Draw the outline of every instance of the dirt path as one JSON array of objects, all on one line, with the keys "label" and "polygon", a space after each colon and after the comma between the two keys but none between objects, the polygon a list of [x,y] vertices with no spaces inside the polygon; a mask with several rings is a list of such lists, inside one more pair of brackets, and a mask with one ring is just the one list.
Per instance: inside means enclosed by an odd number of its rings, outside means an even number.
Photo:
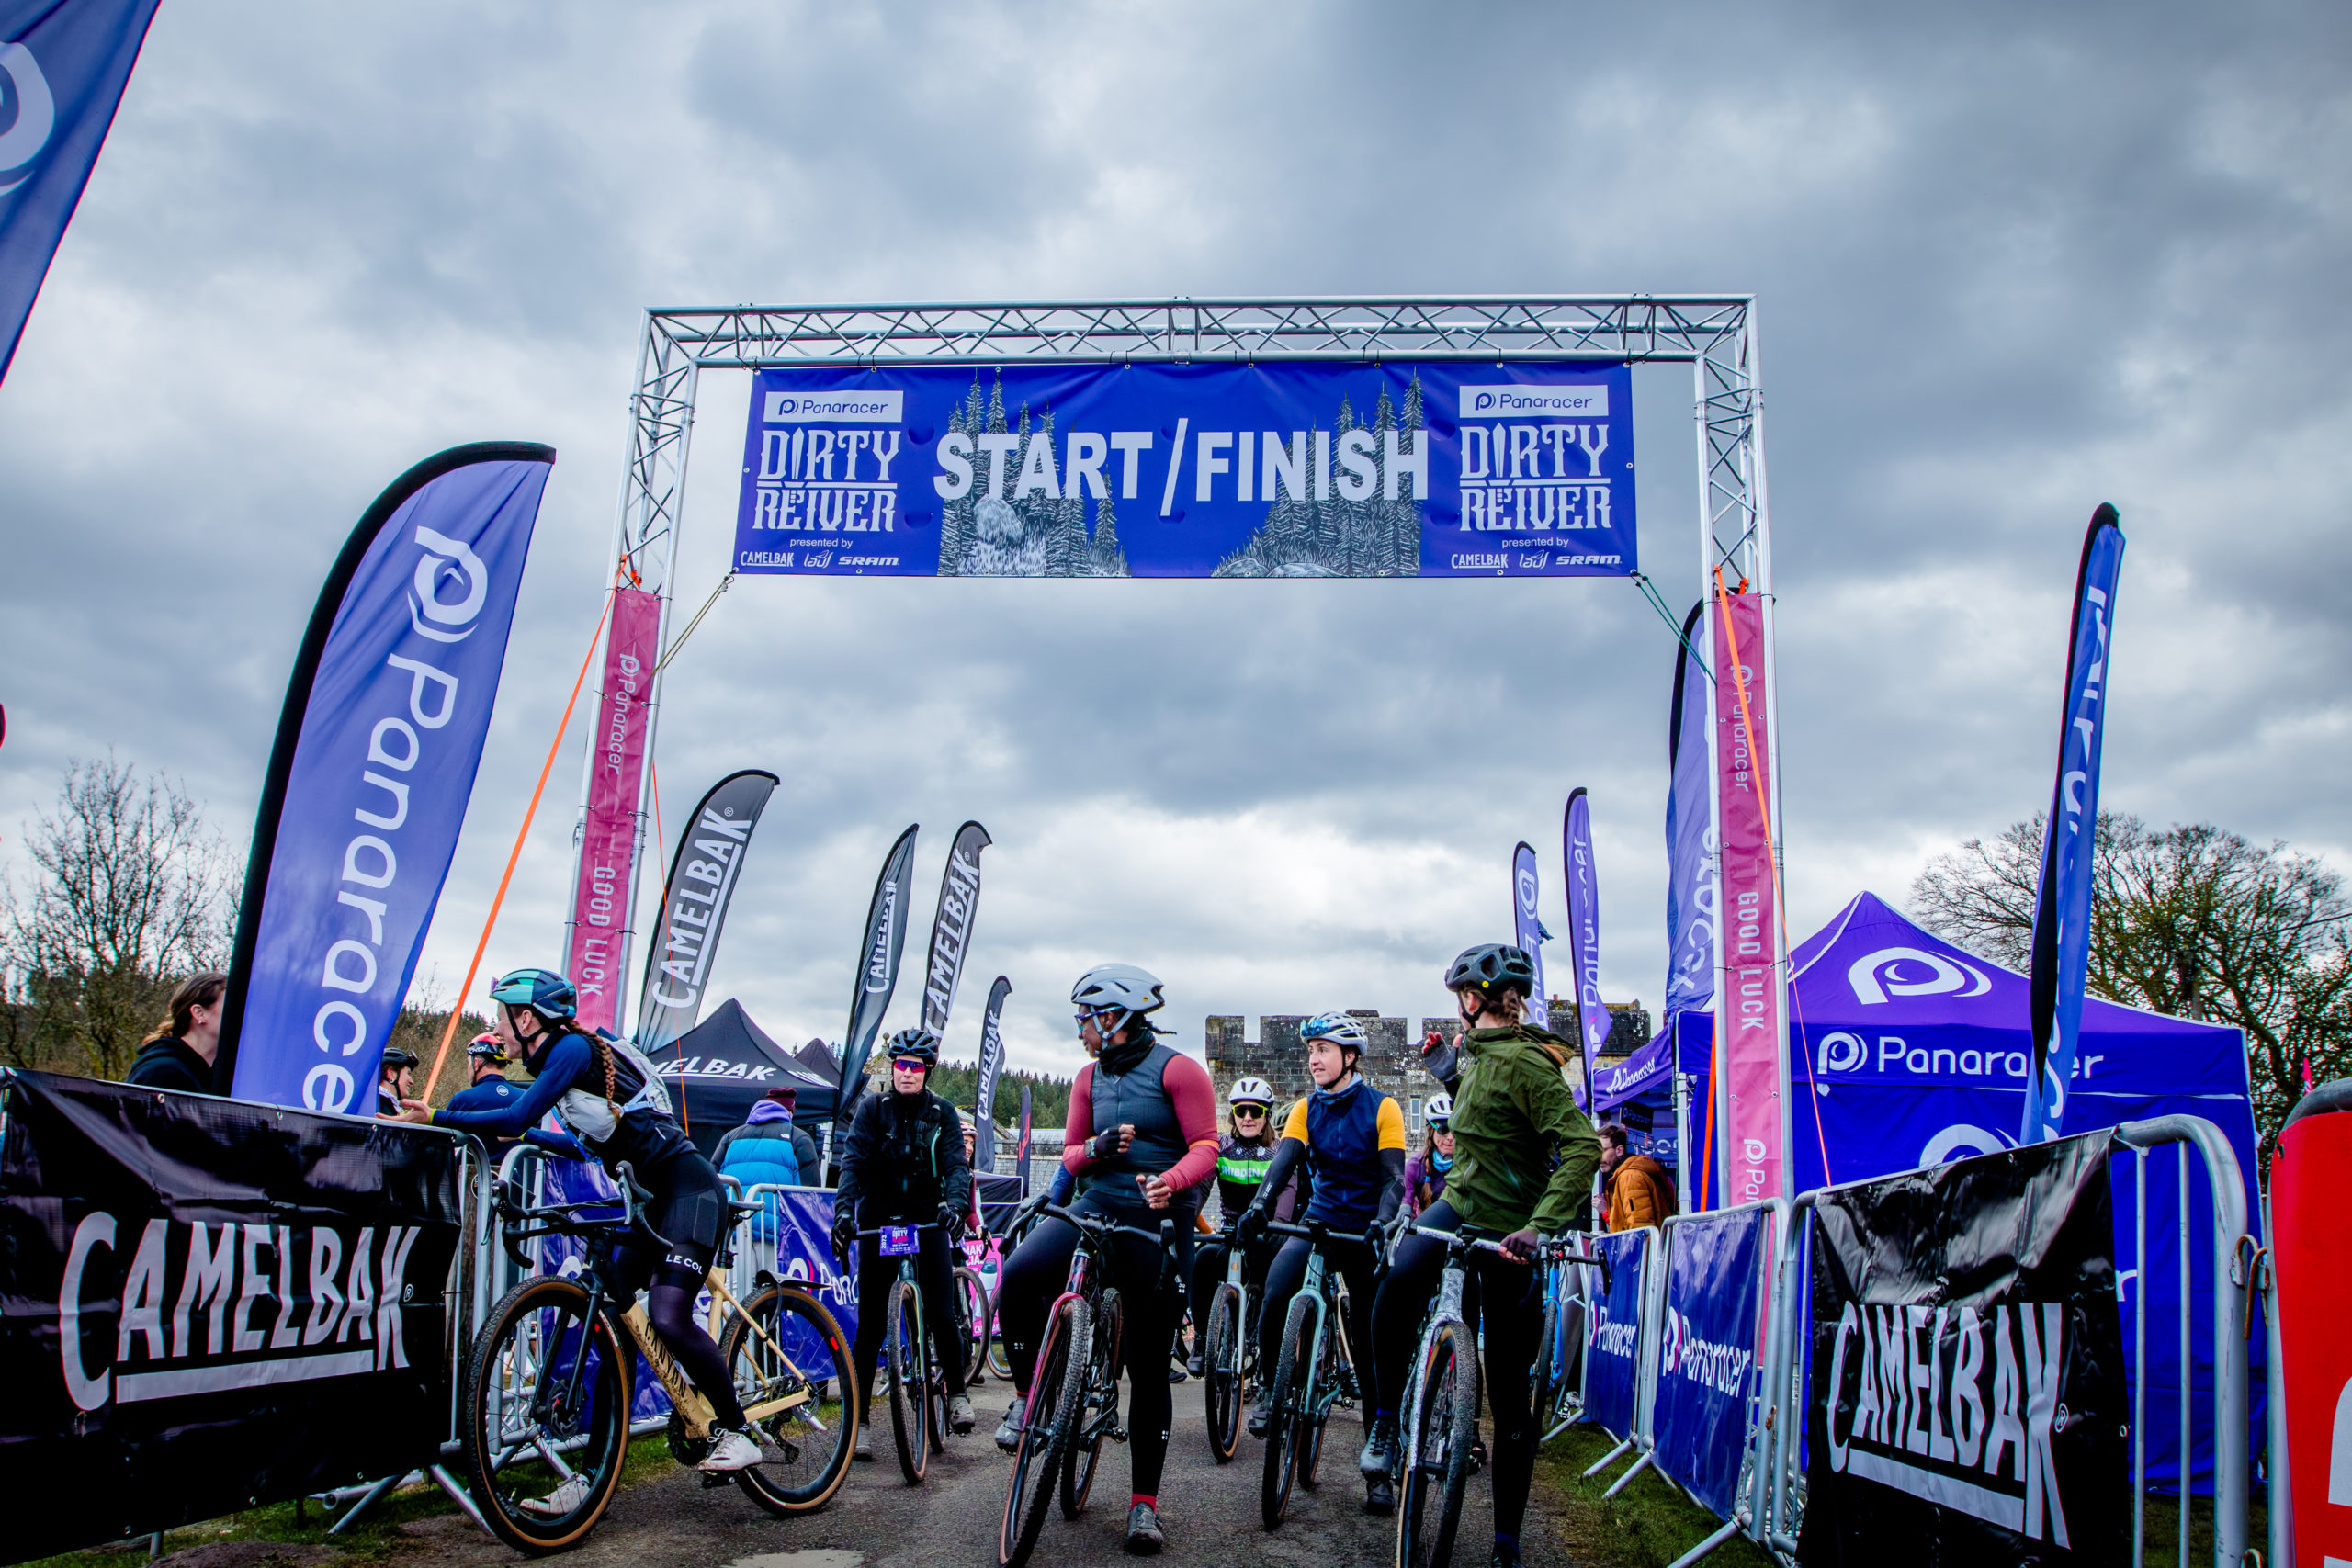
[{"label": "dirt path", "polygon": [[[933,1460],[925,1485],[905,1486],[891,1457],[886,1416],[876,1464],[858,1464],[833,1505],[816,1516],[779,1521],[759,1511],[734,1487],[706,1491],[695,1475],[676,1469],[622,1493],[589,1542],[561,1561],[573,1568],[992,1568],[1008,1462],[987,1438],[1009,1391],[994,1380],[974,1392],[984,1427]],[[1261,1529],[1258,1505],[1260,1446],[1247,1438],[1231,1465],[1215,1464],[1205,1441],[1201,1382],[1175,1388],[1174,1434],[1160,1496],[1170,1562],[1226,1565],[1263,1562],[1288,1568],[1365,1568],[1393,1560],[1394,1519],[1366,1517],[1352,1461],[1363,1431],[1355,1414],[1342,1411],[1331,1421],[1320,1487],[1295,1492],[1284,1525],[1272,1533]],[[1102,1568],[1134,1562],[1123,1551],[1127,1475],[1125,1452],[1111,1449],[1091,1508],[1075,1523],[1050,1515],[1033,1562],[1054,1568]],[[520,1560],[463,1520],[435,1521],[397,1554],[401,1564],[512,1565]],[[1456,1563],[1485,1568],[1492,1528],[1484,1475],[1472,1480]],[[1522,1547],[1529,1568],[1565,1568],[1567,1562],[1537,1506]]]}]

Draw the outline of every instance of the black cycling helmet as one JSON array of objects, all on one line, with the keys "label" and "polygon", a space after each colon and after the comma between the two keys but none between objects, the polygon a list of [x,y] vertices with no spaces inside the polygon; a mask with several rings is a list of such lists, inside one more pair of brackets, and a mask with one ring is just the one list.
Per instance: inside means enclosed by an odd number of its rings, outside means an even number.
[{"label": "black cycling helmet", "polygon": [[388,1046],[382,1055],[379,1074],[403,1068],[413,1069],[420,1065],[420,1059],[413,1054],[401,1046]]},{"label": "black cycling helmet", "polygon": [[541,968],[526,968],[515,970],[501,977],[490,990],[492,1001],[526,1008],[549,1021],[571,1020],[577,1015],[577,993],[571,983],[559,973]]},{"label": "black cycling helmet", "polygon": [[1523,997],[1532,997],[1534,987],[1534,964],[1526,951],[1512,945],[1487,943],[1469,948],[1455,958],[1446,973],[1444,986],[1451,992],[1475,987],[1488,993],[1498,987],[1516,987]]},{"label": "black cycling helmet", "polygon": [[927,1068],[935,1067],[939,1062],[941,1043],[937,1034],[923,1027],[916,1026],[901,1030],[892,1036],[887,1046],[887,1058],[893,1062],[902,1059],[921,1060]]}]

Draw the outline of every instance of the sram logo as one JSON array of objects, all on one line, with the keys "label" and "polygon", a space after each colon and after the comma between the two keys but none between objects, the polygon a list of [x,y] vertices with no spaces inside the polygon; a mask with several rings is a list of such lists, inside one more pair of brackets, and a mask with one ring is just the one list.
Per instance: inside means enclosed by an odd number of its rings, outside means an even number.
[{"label": "sram logo", "polygon": [[1893,998],[1946,995],[1965,998],[1985,995],[1992,989],[1988,975],[1973,966],[1944,955],[1904,945],[1879,950],[1856,960],[1849,968],[1849,982],[1858,1001],[1866,1005],[1883,1004]]}]

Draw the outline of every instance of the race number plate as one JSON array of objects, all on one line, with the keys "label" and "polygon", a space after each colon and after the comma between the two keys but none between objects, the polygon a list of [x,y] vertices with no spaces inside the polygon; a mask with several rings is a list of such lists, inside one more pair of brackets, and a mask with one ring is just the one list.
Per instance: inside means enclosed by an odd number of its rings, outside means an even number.
[{"label": "race number plate", "polygon": [[914,1255],[917,1251],[916,1228],[910,1225],[893,1225],[882,1227],[879,1251],[885,1257],[899,1257]]}]

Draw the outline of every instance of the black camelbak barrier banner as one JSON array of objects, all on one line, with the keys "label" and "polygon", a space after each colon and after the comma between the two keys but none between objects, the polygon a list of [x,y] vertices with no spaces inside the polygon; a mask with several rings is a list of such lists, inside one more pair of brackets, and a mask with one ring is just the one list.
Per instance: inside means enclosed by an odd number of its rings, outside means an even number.
[{"label": "black camelbak barrier banner", "polygon": [[0,1561],[20,1562],[434,1463],[451,1424],[447,1285],[463,1218],[459,1140],[424,1129],[40,1074],[10,1074],[0,1084],[0,1498],[9,1521]]},{"label": "black camelbak barrier banner", "polygon": [[2101,1133],[1952,1163],[1823,1193],[1815,1207],[1812,1299],[1814,1393],[1808,1436],[1808,1499],[1798,1554],[1804,1564],[2120,1563],[2129,1557],[2129,1404],[2117,1303],[2108,1167],[2112,1135]]}]

